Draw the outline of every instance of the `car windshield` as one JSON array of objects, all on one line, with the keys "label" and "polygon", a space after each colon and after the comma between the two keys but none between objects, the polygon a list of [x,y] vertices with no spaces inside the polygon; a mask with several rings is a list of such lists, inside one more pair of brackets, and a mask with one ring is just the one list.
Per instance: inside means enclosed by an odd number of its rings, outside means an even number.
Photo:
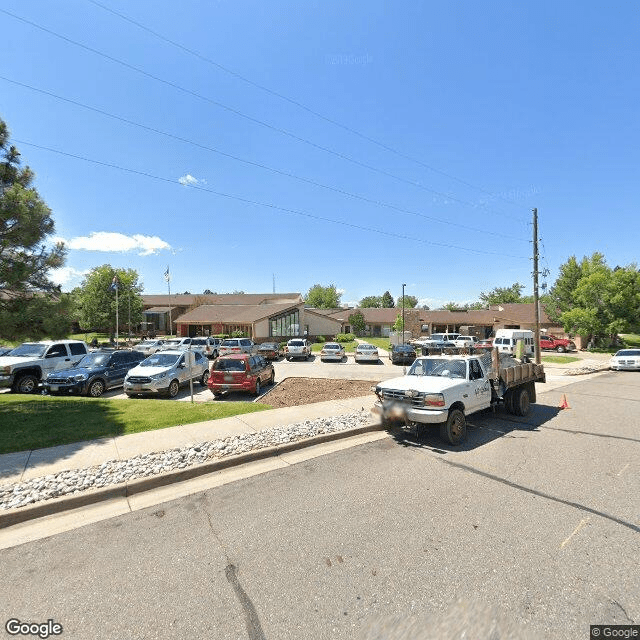
[{"label": "car windshield", "polygon": [[466,378],[466,364],[464,360],[457,360],[434,358],[416,360],[407,375],[426,376],[434,376],[456,378]]},{"label": "car windshield", "polygon": [[219,371],[229,371],[244,372],[246,369],[246,361],[241,359],[218,359],[214,365],[214,370]]},{"label": "car windshield", "polygon": [[396,347],[396,351],[403,352],[410,352],[414,351],[413,347],[406,345],[399,345]]},{"label": "car windshield", "polygon": [[145,348],[147,347],[154,346],[156,343],[156,341],[150,340],[145,340],[147,341],[143,341],[138,344],[137,347]]},{"label": "car windshield", "polygon": [[339,344],[335,343],[329,343],[324,346],[325,349],[334,350],[340,350],[341,348],[341,346]]},{"label": "car windshield", "polygon": [[201,345],[206,344],[206,339],[202,338],[195,338],[191,340],[191,344],[194,345]]},{"label": "car windshield", "polygon": [[139,366],[146,367],[168,367],[174,365],[181,356],[177,354],[156,353],[142,361]]},{"label": "car windshield", "polygon": [[304,342],[301,340],[290,340],[288,344],[289,346],[293,346],[300,347],[304,346]]},{"label": "car windshield", "polygon": [[357,346],[357,350],[360,351],[371,351],[376,349],[377,348],[372,345],[366,344],[362,344]]},{"label": "car windshield", "polygon": [[273,343],[263,343],[259,348],[259,350],[274,350],[276,349],[276,345]]},{"label": "car windshield", "polygon": [[163,344],[167,347],[176,346],[180,344],[182,340],[178,339],[173,339],[169,340],[166,340]]},{"label": "car windshield", "polygon": [[221,346],[230,347],[234,347],[239,346],[239,341],[236,339],[227,339],[229,340],[224,340],[221,345]]},{"label": "car windshield", "polygon": [[618,351],[615,355],[615,357],[640,356],[640,350],[635,349],[633,350],[622,350]]},{"label": "car windshield", "polygon": [[104,365],[109,361],[110,354],[106,353],[92,353],[84,356],[80,361],[77,366],[81,368],[91,368]]},{"label": "car windshield", "polygon": [[47,345],[44,345],[32,343],[26,343],[17,347],[11,351],[6,355],[15,356],[35,356],[39,357],[44,355]]}]

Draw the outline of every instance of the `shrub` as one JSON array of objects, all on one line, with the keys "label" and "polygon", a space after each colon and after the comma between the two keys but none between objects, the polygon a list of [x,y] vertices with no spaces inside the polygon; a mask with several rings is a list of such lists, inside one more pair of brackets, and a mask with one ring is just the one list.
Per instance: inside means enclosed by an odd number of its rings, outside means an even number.
[{"label": "shrub", "polygon": [[279,343],[280,350],[281,349],[285,349],[283,348],[287,346],[287,341],[283,341]]},{"label": "shrub", "polygon": [[244,331],[240,330],[235,330],[237,331],[233,331],[231,335],[232,338],[241,338],[246,337],[246,335]]},{"label": "shrub", "polygon": [[355,338],[354,334],[350,333],[344,334],[340,333],[342,334],[337,334],[335,337],[335,341],[338,342],[351,342],[355,340]]},{"label": "shrub", "polygon": [[324,343],[326,342],[326,338],[325,337],[320,335],[321,336],[316,336],[315,341],[317,343]]}]

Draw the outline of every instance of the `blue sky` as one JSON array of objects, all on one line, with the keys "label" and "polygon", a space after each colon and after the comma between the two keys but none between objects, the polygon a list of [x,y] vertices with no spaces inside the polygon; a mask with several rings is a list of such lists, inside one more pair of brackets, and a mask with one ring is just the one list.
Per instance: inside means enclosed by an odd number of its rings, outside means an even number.
[{"label": "blue sky", "polygon": [[640,13],[632,2],[608,7],[596,2],[476,3],[319,2],[235,1],[95,0],[185,48],[174,46],[89,0],[4,0],[0,13],[4,50],[0,67],[0,112],[24,158],[36,173],[36,186],[53,211],[57,233],[70,247],[65,270],[55,276],[69,291],[88,269],[105,263],[138,270],[147,293],[166,293],[165,268],[170,264],[172,292],[270,292],[275,278],[276,291],[307,291],[314,283],[337,285],[347,303],[390,290],[397,297],[403,288],[429,306],[477,300],[480,292],[519,281],[531,292],[531,207],[539,208],[540,258],[551,286],[567,257],[603,252],[612,267],[638,261],[639,97]]}]

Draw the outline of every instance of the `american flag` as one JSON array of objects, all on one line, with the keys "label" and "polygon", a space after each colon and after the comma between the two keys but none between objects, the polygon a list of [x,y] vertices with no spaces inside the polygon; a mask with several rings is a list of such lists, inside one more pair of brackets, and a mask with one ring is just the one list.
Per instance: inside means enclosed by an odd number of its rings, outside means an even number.
[{"label": "american flag", "polygon": [[170,280],[169,265],[164,273],[164,277],[167,282],[171,281]]}]

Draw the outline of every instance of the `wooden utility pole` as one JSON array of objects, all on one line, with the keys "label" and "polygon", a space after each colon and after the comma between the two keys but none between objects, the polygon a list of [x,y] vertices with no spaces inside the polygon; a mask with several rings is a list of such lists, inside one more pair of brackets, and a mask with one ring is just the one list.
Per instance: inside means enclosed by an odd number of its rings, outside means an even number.
[{"label": "wooden utility pole", "polygon": [[540,343],[540,320],[539,301],[538,278],[538,215],[537,208],[532,209],[533,215],[533,284],[534,300],[535,322],[534,340],[535,360],[536,364],[541,364]]}]

